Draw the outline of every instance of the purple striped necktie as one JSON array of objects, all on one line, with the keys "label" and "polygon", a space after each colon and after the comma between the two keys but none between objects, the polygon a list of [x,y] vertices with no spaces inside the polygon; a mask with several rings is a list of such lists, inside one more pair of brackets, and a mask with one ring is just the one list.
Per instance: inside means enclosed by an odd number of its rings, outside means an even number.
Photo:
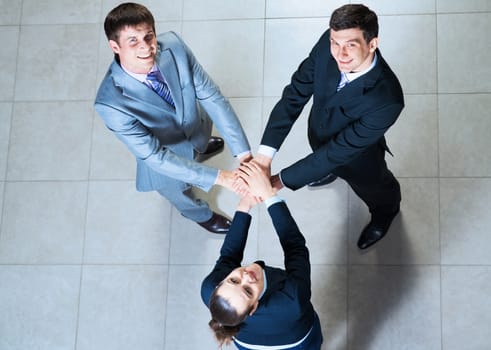
[{"label": "purple striped necktie", "polygon": [[175,105],[171,95],[171,93],[168,87],[159,71],[153,71],[147,74],[147,80],[150,84],[151,88],[161,97],[168,103],[173,107],[175,107]]}]

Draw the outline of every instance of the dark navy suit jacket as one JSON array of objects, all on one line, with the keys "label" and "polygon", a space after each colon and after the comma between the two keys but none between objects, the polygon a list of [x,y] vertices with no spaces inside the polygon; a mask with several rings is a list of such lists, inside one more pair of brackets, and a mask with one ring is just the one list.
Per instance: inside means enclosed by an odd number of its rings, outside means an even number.
[{"label": "dark navy suit jacket", "polygon": [[[304,337],[313,325],[315,316],[313,307],[310,300],[311,296],[310,263],[308,250],[305,244],[305,240],[284,202],[280,202],[270,206],[268,210],[284,251],[285,263],[285,270],[273,267],[265,266],[265,270],[267,278],[267,290],[260,300],[259,305],[255,313],[244,321],[237,336],[238,340],[251,344],[260,345],[279,345],[290,344],[298,341]],[[220,252],[220,256],[213,270],[203,281],[201,291],[202,300],[208,306],[210,296],[217,285],[234,269],[241,265],[251,219],[251,215],[241,212],[236,212],[230,229],[225,239]]]},{"label": "dark navy suit jacket", "polygon": [[313,95],[313,104],[309,117],[308,130],[309,142],[314,152],[281,171],[281,178],[285,186],[295,190],[332,172],[335,168],[349,163],[370,146],[378,143],[387,150],[384,134],[397,119],[404,106],[402,89],[397,78],[383,58],[379,50],[376,51],[378,59],[375,67],[367,73],[353,81],[337,92],[340,74],[337,64],[330,52],[330,35],[328,29],[321,37],[308,56],[293,75],[290,84],[285,87],[281,98],[272,111],[260,144],[279,149],[307,102]]}]

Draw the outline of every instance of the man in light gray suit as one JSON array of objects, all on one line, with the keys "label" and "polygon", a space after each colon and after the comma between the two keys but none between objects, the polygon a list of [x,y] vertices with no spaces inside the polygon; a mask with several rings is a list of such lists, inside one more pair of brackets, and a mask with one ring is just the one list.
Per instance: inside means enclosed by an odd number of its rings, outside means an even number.
[{"label": "man in light gray suit", "polygon": [[155,190],[170,201],[184,216],[196,222],[210,232],[226,233],[230,226],[230,220],[212,211],[206,202],[194,197],[192,185],[208,192],[214,185],[221,185],[233,191],[234,176],[232,171],[220,170],[199,163],[224,149],[224,139],[211,136],[213,122],[224,138],[232,153],[241,162],[251,160],[250,145],[235,113],[229,103],[181,39],[173,31],[156,36],[153,16],[146,7],[133,3],[124,3],[111,10],[105,20],[104,29],[115,58],[100,86],[95,102],[95,108],[107,126],[128,148],[135,155],[137,162],[136,186],[138,191],[148,191]]}]

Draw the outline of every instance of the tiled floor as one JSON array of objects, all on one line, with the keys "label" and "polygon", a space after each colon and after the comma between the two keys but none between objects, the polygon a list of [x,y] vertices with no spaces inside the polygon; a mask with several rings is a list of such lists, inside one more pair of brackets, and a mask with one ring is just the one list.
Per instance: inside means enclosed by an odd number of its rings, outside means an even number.
[{"label": "tiled floor", "polygon": [[[0,0],[0,211],[0,350],[164,350],[217,349],[207,328],[208,314],[199,297],[199,284],[215,260],[222,241],[184,219],[155,193],[137,193],[134,188],[134,159],[104,126],[91,107],[96,89],[112,57],[100,26],[106,13],[119,2],[111,0]],[[491,209],[491,0],[419,0],[405,1],[371,0],[365,2],[380,15],[381,52],[401,79],[407,104],[399,121],[387,135],[395,157],[387,160],[403,186],[402,214],[396,219],[389,235],[372,251],[361,255],[355,247],[356,238],[369,217],[366,208],[341,180],[322,190],[282,191],[309,243],[313,266],[313,300],[321,318],[325,341],[323,350],[491,350]],[[345,1],[335,0],[149,0],[144,2],[156,15],[158,31],[173,30],[180,33],[234,105],[255,150],[268,114],[295,68],[327,26],[329,13]],[[272,264],[282,264],[279,246],[264,208],[253,209],[254,220],[246,255],[248,262],[260,256]],[[295,127],[274,163],[277,170],[307,153],[305,116]],[[220,189],[204,194],[213,207],[232,216],[237,197]],[[227,153],[209,161],[216,166],[230,169],[236,165]]]}]

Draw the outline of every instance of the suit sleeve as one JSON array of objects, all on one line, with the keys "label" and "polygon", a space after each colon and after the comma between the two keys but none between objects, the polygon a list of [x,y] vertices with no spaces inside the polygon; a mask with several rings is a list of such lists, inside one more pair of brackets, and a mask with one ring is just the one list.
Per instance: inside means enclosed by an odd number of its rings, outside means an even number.
[{"label": "suit sleeve", "polygon": [[281,178],[285,186],[293,190],[298,189],[313,181],[317,180],[325,176],[337,167],[348,163],[362,153],[367,147],[376,143],[381,139],[389,128],[395,122],[403,108],[403,103],[389,103],[387,104],[381,104],[379,108],[368,113],[339,132],[336,136],[309,155],[281,171]]},{"label": "suit sleeve", "polygon": [[162,146],[157,138],[153,135],[151,131],[133,117],[113,107],[100,103],[96,102],[95,107],[96,111],[101,115],[106,125],[128,148],[136,157],[142,160],[151,168],[157,172],[169,177],[185,181],[207,191],[214,185],[218,174],[218,170],[180,156],[173,152],[169,149]]},{"label": "suit sleeve", "polygon": [[312,50],[308,57],[302,62],[292,77],[290,84],[284,88],[281,98],[272,111],[261,140],[261,144],[277,149],[279,149],[296,121],[300,115],[303,109],[313,94],[315,64],[318,48],[318,43]]},{"label": "suit sleeve", "polygon": [[192,52],[181,39],[181,43],[186,51],[187,56],[191,67],[197,100],[210,117],[227,144],[234,156],[250,150],[250,146],[246,135],[235,112],[227,99],[222,94],[218,86],[213,81],[197,60]]},{"label": "suit sleeve", "polygon": [[284,202],[278,202],[267,208],[270,215],[284,252],[284,259],[285,269],[290,280],[296,281],[300,299],[306,301],[310,300],[311,292],[311,281],[310,277],[311,273],[309,254],[304,237],[300,231],[287,206]]},{"label": "suit sleeve", "polygon": [[209,299],[215,288],[232,270],[240,266],[243,258],[243,253],[246,243],[251,220],[251,216],[246,213],[237,211],[234,216],[230,229],[226,236],[221,248],[219,257],[212,271],[204,280],[201,287],[201,296],[204,303],[208,305]]}]

